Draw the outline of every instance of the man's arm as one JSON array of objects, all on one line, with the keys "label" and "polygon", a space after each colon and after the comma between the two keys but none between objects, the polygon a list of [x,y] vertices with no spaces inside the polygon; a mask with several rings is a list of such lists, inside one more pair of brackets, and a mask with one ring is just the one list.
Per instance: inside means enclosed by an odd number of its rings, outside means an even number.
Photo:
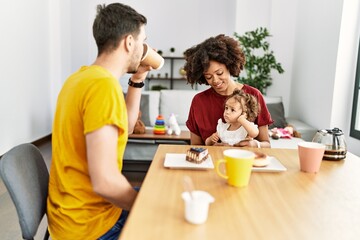
[{"label": "man's arm", "polygon": [[87,158],[90,177],[94,192],[106,199],[110,202],[119,207],[126,210],[130,210],[135,200],[137,193],[132,187],[125,177],[121,173],[118,168],[117,157],[118,128],[113,125],[107,125],[90,133],[86,134],[86,140]]},{"label": "man's arm", "polygon": [[[142,88],[137,88],[129,86],[128,89],[126,96],[126,101],[128,120],[128,132],[129,134],[133,133],[134,128],[136,121],[137,121],[140,107],[140,104]],[[131,81],[135,83],[139,83],[145,81],[145,79],[149,70],[151,70],[151,66],[144,66],[140,65],[137,72],[131,76]]]}]

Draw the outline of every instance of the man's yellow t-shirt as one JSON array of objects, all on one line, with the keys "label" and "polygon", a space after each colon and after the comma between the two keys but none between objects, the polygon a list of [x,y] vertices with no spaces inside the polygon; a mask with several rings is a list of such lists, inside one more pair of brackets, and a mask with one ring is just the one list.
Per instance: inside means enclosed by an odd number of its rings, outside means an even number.
[{"label": "man's yellow t-shirt", "polygon": [[67,79],[58,97],[52,132],[52,162],[50,171],[49,190],[47,209],[49,228],[52,239],[70,240],[79,239],[95,239],[101,236],[113,226],[123,211],[93,192],[92,186],[88,170],[85,135],[106,125],[115,125],[119,128],[118,149],[118,160],[119,172],[122,168],[122,159],[128,136],[128,124],[126,106],[121,87],[117,79],[105,69],[99,66],[85,66]]}]

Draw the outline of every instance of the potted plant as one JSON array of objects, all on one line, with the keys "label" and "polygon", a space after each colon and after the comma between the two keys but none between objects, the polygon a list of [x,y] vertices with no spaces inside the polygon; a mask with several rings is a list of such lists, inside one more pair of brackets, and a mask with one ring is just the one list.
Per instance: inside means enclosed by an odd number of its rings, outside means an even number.
[{"label": "potted plant", "polygon": [[270,45],[266,38],[271,36],[267,28],[260,27],[253,31],[245,32],[244,35],[240,35],[235,32],[234,35],[240,43],[246,58],[245,69],[245,74],[241,74],[238,78],[237,81],[241,83],[247,84],[256,88],[263,94],[266,95],[266,89],[272,84],[271,71],[275,69],[278,73],[282,74],[284,71],[280,63],[278,63],[274,55],[274,51],[270,50]]},{"label": "potted plant", "polygon": [[165,89],[167,89],[167,87],[160,85],[153,85],[151,88],[152,91],[159,91]]}]

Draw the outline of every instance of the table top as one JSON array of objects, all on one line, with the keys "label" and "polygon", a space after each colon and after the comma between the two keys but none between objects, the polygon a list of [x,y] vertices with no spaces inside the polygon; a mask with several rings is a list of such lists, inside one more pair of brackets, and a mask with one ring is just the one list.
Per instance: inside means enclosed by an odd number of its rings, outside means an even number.
[{"label": "table top", "polygon": [[152,129],[146,129],[146,132],[143,134],[130,134],[128,138],[131,139],[142,139],[161,140],[177,140],[190,141],[190,132],[188,131],[181,131],[180,135],[176,135],[174,134],[170,135],[166,134],[162,135],[154,134]]},{"label": "table top", "polygon": [[[120,237],[121,240],[145,239],[219,239],[223,238],[228,239],[360,239],[360,158],[348,152],[346,160],[338,161],[323,161],[319,173],[313,174],[299,171],[298,153],[296,149],[258,149],[262,152],[275,157],[288,169],[284,172],[253,172],[248,186],[243,188],[237,188],[227,185],[226,180],[219,177],[214,170],[190,170],[168,169],[163,166],[166,153],[185,153],[190,146],[176,145],[160,145],[157,151]],[[196,189],[207,191],[215,198],[215,202],[210,205],[207,222],[201,225],[193,225],[187,222],[184,217],[184,203],[181,197],[183,190],[183,179],[185,175],[191,176]],[[207,147],[214,162],[222,157],[222,151],[231,147]]]}]

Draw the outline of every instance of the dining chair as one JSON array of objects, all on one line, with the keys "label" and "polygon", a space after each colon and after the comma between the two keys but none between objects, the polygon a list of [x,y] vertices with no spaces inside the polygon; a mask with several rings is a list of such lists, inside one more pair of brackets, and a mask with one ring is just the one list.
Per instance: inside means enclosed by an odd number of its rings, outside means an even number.
[{"label": "dining chair", "polygon": [[[14,147],[4,154],[0,160],[0,174],[14,204],[16,209],[21,229],[23,239],[33,239],[46,212],[46,205],[48,190],[49,173],[42,155],[38,148],[32,144],[26,143]],[[47,226],[45,231],[44,240],[50,238]]]}]

